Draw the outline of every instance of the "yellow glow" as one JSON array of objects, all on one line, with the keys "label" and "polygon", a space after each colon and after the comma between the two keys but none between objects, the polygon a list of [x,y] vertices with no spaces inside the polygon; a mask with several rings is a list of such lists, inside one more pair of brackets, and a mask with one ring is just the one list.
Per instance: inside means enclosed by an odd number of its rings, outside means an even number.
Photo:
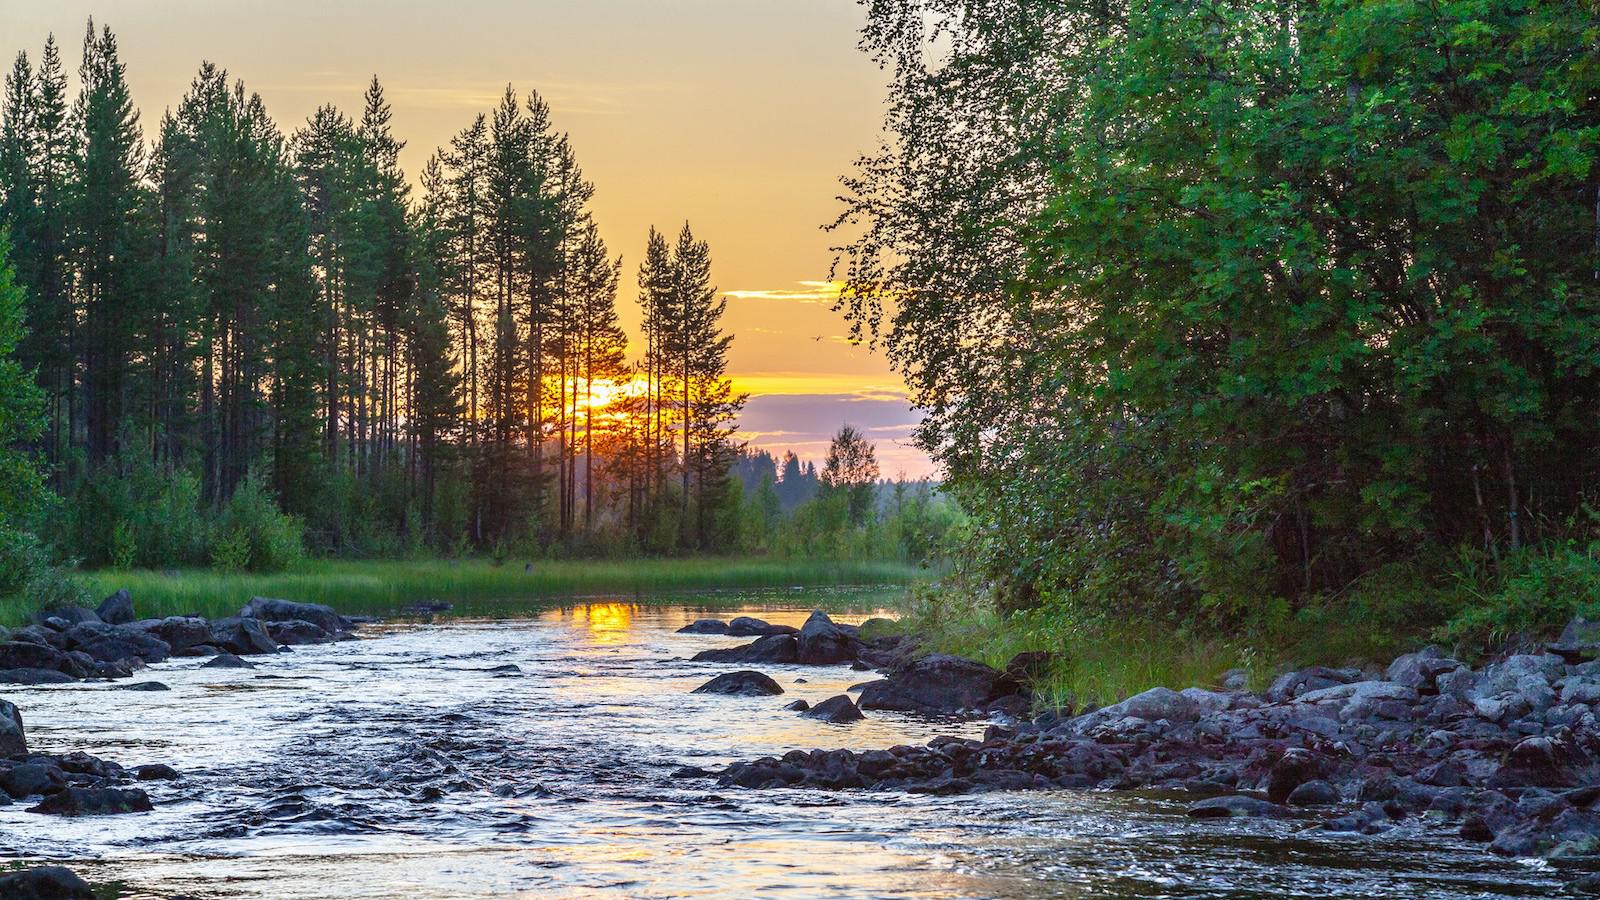
[{"label": "yellow glow", "polygon": [[600,644],[612,644],[621,642],[630,629],[635,610],[634,605],[622,603],[598,603],[589,605],[583,608],[585,623],[591,639]]}]

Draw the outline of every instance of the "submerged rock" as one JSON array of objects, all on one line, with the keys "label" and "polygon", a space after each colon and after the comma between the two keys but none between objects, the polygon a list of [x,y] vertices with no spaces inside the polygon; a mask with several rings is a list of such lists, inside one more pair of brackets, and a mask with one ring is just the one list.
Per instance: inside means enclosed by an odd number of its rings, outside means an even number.
[{"label": "submerged rock", "polygon": [[815,705],[801,714],[805,717],[836,724],[858,721],[865,717],[852,699],[847,695],[836,695]]},{"label": "submerged rock", "polygon": [[692,657],[692,661],[734,663],[794,663],[797,658],[797,639],[790,634],[774,634],[737,647],[704,650]]},{"label": "submerged rock", "polygon": [[146,793],[138,788],[90,788],[70,787],[46,797],[40,804],[30,808],[28,812],[51,815],[82,816],[124,814],[153,811],[153,807]]},{"label": "submerged rock", "polygon": [[1215,818],[1240,817],[1286,818],[1291,814],[1287,809],[1274,803],[1242,795],[1231,795],[1210,798],[1191,805],[1186,811],[1187,815],[1193,818]]},{"label": "submerged rock", "polygon": [[90,886],[70,870],[57,866],[43,866],[0,877],[0,896],[12,900],[94,900],[95,894]]},{"label": "submerged rock", "polygon": [[200,666],[204,668],[255,668],[254,664],[232,653],[220,653]]},{"label": "submerged rock", "polygon": [[717,619],[700,619],[678,629],[676,633],[691,634],[724,635],[728,634],[728,623]]},{"label": "submerged rock", "polygon": [[755,696],[778,695],[784,692],[782,687],[767,675],[753,670],[744,670],[721,674],[695,689],[691,693],[710,693],[746,696]]}]

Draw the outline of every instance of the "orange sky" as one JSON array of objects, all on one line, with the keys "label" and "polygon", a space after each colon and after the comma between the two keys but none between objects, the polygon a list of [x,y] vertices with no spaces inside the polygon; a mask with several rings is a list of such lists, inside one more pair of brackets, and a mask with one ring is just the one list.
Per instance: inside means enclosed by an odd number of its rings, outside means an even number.
[{"label": "orange sky", "polygon": [[904,440],[916,418],[903,398],[904,385],[881,357],[843,341],[844,323],[826,304],[830,237],[819,229],[837,213],[837,177],[878,140],[884,77],[855,47],[862,12],[852,0],[260,0],[3,0],[0,51],[37,50],[52,30],[74,74],[85,20],[90,16],[114,29],[149,135],[164,108],[177,104],[203,58],[218,63],[262,97],[282,129],[292,132],[324,101],[358,113],[361,91],[375,72],[393,104],[395,132],[409,143],[401,161],[413,176],[433,149],[494,104],[508,81],[521,92],[536,88],[551,102],[557,127],[569,131],[579,160],[597,187],[592,209],[609,245],[627,257],[621,309],[630,329],[637,323],[633,277],[650,224],[674,234],[686,218],[713,249],[715,282],[730,295],[727,327],[736,334],[730,365],[737,385],[754,396],[742,424],[752,444],[820,459],[831,431],[848,420],[875,438],[884,474],[926,475],[932,466]]}]

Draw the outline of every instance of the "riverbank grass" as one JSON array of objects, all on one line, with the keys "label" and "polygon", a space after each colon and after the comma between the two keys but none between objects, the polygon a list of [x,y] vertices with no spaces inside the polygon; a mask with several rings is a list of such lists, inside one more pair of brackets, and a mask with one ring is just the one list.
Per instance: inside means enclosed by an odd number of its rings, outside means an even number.
[{"label": "riverbank grass", "polygon": [[[79,576],[95,599],[124,587],[131,592],[140,615],[151,617],[196,613],[210,618],[235,614],[251,596],[268,596],[305,602],[325,603],[345,613],[383,613],[417,602],[441,601],[456,604],[456,612],[487,611],[505,601],[533,601],[594,594],[629,595],[648,600],[650,595],[702,591],[740,591],[852,585],[890,588],[912,584],[926,573],[914,565],[892,562],[795,561],[753,558],[688,558],[589,561],[571,560],[497,564],[484,560],[366,561],[310,560],[286,572],[262,574],[205,569],[164,572],[144,570],[95,570]],[[26,621],[34,611],[19,601],[0,609],[0,620],[13,624]]]}]

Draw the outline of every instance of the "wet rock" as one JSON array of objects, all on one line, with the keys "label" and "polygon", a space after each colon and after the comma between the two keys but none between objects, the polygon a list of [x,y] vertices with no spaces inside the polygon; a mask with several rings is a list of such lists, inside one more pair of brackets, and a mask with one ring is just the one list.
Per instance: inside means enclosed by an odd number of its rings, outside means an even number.
[{"label": "wet rock", "polygon": [[20,763],[7,766],[0,764],[0,790],[12,799],[19,800],[32,796],[55,792],[63,788],[66,783],[65,776],[57,766],[40,763]]},{"label": "wet rock", "polygon": [[727,622],[717,619],[699,619],[677,630],[677,633],[692,634],[727,635],[729,626]]},{"label": "wet rock", "polygon": [[682,766],[672,772],[670,777],[677,779],[680,778],[704,778],[713,776],[715,774],[699,766]]},{"label": "wet rock", "polygon": [[242,655],[276,653],[278,645],[266,630],[261,620],[247,617],[231,617],[210,621],[208,625],[212,644],[233,654]]},{"label": "wet rock", "polygon": [[56,670],[32,668],[19,668],[17,669],[0,670],[0,683],[4,683],[30,686],[39,685],[70,683],[77,680],[71,676]]},{"label": "wet rock", "polygon": [[783,688],[767,675],[753,670],[743,670],[719,675],[692,691],[692,693],[709,693],[745,696],[757,696],[778,695],[784,693]]},{"label": "wet rock", "polygon": [[207,623],[204,619],[197,617],[174,616],[161,619],[143,620],[133,623],[132,627],[165,641],[170,647],[173,655],[187,655],[185,652],[198,645],[206,644],[212,640],[212,635]]},{"label": "wet rock", "polygon": [[1260,818],[1284,818],[1290,815],[1287,809],[1277,804],[1242,795],[1230,795],[1210,798],[1191,805],[1186,811],[1188,816],[1196,818],[1255,817]]},{"label": "wet rock", "polygon": [[751,617],[741,616],[730,620],[727,624],[726,634],[735,637],[759,637],[777,635],[796,635],[799,630],[791,626],[770,624],[763,620]]},{"label": "wet rock", "polygon": [[126,589],[119,589],[101,602],[95,612],[99,620],[105,623],[113,625],[125,625],[134,622],[136,618],[130,592]]},{"label": "wet rock", "polygon": [[43,866],[0,877],[0,896],[12,900],[94,900],[95,894],[89,885],[67,868],[56,866]]},{"label": "wet rock", "polygon": [[1339,802],[1340,796],[1337,789],[1330,783],[1324,780],[1318,779],[1302,783],[1293,789],[1286,797],[1286,801],[1289,805],[1298,807],[1331,805]]},{"label": "wet rock", "polygon": [[114,686],[112,689],[141,692],[161,692],[170,691],[170,687],[162,682],[156,681],[143,681],[133,683]]},{"label": "wet rock", "polygon": [[204,668],[255,668],[255,664],[232,653],[220,653],[200,666]]},{"label": "wet rock", "polygon": [[796,662],[817,665],[844,662],[855,658],[858,641],[837,625],[822,611],[818,610],[811,613],[797,635]]},{"label": "wet rock", "polygon": [[241,619],[259,619],[265,622],[291,622],[298,621],[312,623],[330,635],[338,635],[352,630],[352,623],[329,606],[262,597],[253,597],[238,614]]},{"label": "wet rock", "polygon": [[27,810],[32,813],[67,816],[85,816],[123,814],[152,811],[153,807],[145,791],[135,788],[92,788],[70,787],[47,797],[39,804]]},{"label": "wet rock", "polygon": [[796,661],[798,650],[796,637],[788,634],[775,634],[760,638],[752,643],[735,647],[704,650],[692,657],[692,661],[730,663],[792,663]]},{"label": "wet rock", "polygon": [[832,723],[839,724],[857,721],[864,718],[860,710],[848,695],[837,695],[817,704],[801,714],[806,717]]},{"label": "wet rock", "polygon": [[141,781],[164,780],[176,780],[180,777],[178,772],[170,766],[163,764],[150,764],[135,767],[134,772],[136,780]]},{"label": "wet rock", "polygon": [[137,658],[147,663],[164,661],[171,656],[171,646],[159,638],[138,629],[100,623],[84,623],[73,627],[65,633],[69,649],[84,652],[97,662],[113,662],[129,658]]},{"label": "wet rock", "polygon": [[1498,786],[1572,787],[1578,783],[1589,763],[1588,758],[1566,729],[1558,729],[1555,733],[1527,737],[1513,746],[1491,779],[1491,784]]},{"label": "wet rock", "polygon": [[59,631],[35,624],[11,630],[7,639],[11,641],[25,642],[44,645],[65,650],[65,639]]},{"label": "wet rock", "polygon": [[893,671],[886,679],[867,683],[862,688],[859,704],[861,709],[883,709],[941,713],[955,713],[982,708],[1001,696],[1017,693],[1017,686],[1000,672],[981,663],[943,654],[930,654]]},{"label": "wet rock", "polygon": [[1326,770],[1324,761],[1310,751],[1299,748],[1290,748],[1271,766],[1267,787],[1267,797],[1275,803],[1283,803],[1295,789],[1306,782],[1322,778]]},{"label": "wet rock", "polygon": [[[101,623],[100,619],[94,610],[79,606],[64,606],[41,610],[35,616],[37,622],[63,631],[73,626],[86,623]],[[52,626],[52,619],[57,623]]]},{"label": "wet rock", "polygon": [[810,705],[805,699],[797,699],[785,705],[784,709],[792,711],[805,711],[810,709]]},{"label": "wet rock", "polygon": [[22,711],[16,707],[16,703],[6,700],[0,700],[0,756],[16,756],[27,753],[27,732],[22,727]]},{"label": "wet rock", "polygon": [[49,645],[23,641],[13,640],[0,645],[0,669],[42,669],[60,671],[75,677],[83,677],[83,667],[77,662],[73,660],[63,651]]},{"label": "wet rock", "polygon": [[328,632],[317,624],[303,620],[288,620],[266,622],[266,629],[273,640],[278,644],[295,646],[326,643],[336,640],[336,636]]}]

